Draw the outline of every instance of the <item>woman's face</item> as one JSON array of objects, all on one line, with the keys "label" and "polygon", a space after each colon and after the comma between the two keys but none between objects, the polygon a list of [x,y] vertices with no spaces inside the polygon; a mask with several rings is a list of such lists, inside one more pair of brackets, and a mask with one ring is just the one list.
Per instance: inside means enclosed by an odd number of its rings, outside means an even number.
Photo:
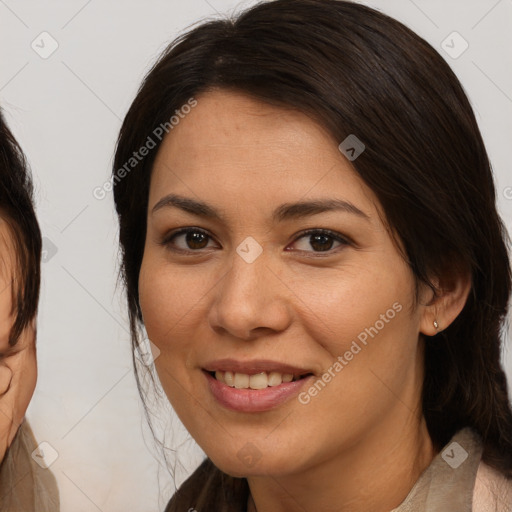
[{"label": "woman's face", "polygon": [[37,376],[35,340],[35,321],[25,329],[14,346],[9,346],[9,336],[15,317],[15,313],[12,309],[13,283],[15,286],[16,251],[10,229],[5,220],[0,219],[0,462],[3,458],[6,450],[11,443],[22,421],[35,388]]},{"label": "woman's face", "polygon": [[[422,379],[422,351],[418,339],[427,322],[426,308],[414,304],[414,277],[398,251],[379,215],[379,202],[338,149],[339,142],[304,114],[269,106],[239,93],[216,91],[197,96],[197,106],[174,127],[161,146],[152,173],[147,221],[147,235],[140,275],[140,302],[149,339],[161,350],[155,364],[165,392],[189,432],[218,467],[233,475],[292,474],[346,453],[365,439],[400,431],[419,405]],[[420,287],[419,304],[428,302],[428,292]]]}]

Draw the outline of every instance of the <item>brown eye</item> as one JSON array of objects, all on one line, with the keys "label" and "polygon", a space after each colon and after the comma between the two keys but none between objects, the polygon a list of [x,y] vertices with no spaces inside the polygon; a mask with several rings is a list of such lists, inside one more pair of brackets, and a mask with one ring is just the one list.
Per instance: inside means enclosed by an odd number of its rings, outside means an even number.
[{"label": "brown eye", "polygon": [[185,242],[190,249],[201,249],[206,246],[208,241],[208,237],[204,233],[198,232],[189,232],[185,234]]},{"label": "brown eye", "polygon": [[332,248],[334,241],[332,238],[327,235],[323,234],[316,235],[310,235],[310,239],[309,242],[313,248],[317,251],[326,251]]},{"label": "brown eye", "polygon": [[[302,234],[294,243],[297,250],[309,252],[333,252],[338,248],[349,244],[350,242],[339,234],[325,230],[311,230]],[[333,249],[332,251],[334,244],[339,244]]]},{"label": "brown eye", "polygon": [[167,237],[162,243],[164,245],[173,249],[184,251],[196,251],[207,248],[209,242],[212,238],[205,232],[196,228],[186,228],[188,229],[183,229]]}]

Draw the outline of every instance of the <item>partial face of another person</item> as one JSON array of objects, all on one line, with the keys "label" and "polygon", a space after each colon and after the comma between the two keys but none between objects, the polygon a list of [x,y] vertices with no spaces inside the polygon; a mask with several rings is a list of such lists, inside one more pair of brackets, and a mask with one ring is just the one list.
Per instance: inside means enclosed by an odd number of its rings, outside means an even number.
[{"label": "partial face of another person", "polygon": [[[302,113],[264,104],[243,94],[213,90],[197,97],[197,105],[163,141],[152,172],[147,219],[147,234],[139,281],[140,301],[148,337],[161,350],[155,364],[165,392],[189,432],[218,467],[232,475],[280,475],[298,473],[356,448],[363,440],[398,432],[410,421],[419,402],[423,377],[420,335],[432,321],[424,305],[431,299],[431,291],[421,286],[416,304],[414,277],[392,239],[376,197],[341,154],[337,142],[320,125]],[[259,459],[257,464],[247,464],[248,457]]]},{"label": "partial face of another person", "polygon": [[16,250],[10,228],[5,220],[0,217],[0,462],[4,457],[5,453],[14,438],[19,426],[22,422],[29,403],[34,391],[37,376],[35,340],[36,333],[35,320],[26,328],[14,346],[9,345],[9,336],[16,314],[13,310],[13,290],[16,286]]}]

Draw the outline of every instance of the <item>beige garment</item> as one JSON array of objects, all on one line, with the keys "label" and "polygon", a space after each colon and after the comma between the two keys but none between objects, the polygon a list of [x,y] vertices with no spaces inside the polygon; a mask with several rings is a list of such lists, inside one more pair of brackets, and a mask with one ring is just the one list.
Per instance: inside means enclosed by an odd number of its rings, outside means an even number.
[{"label": "beige garment", "polygon": [[481,461],[483,447],[480,436],[471,428],[467,427],[457,432],[421,475],[402,504],[391,512],[508,512],[512,512],[512,481],[507,481],[504,476]]},{"label": "beige garment", "polygon": [[484,463],[481,463],[477,473],[473,499],[473,512],[502,512],[500,511],[512,512],[512,482],[508,480],[499,472]]},{"label": "beige garment", "polygon": [[31,454],[38,445],[28,424],[25,420],[20,427],[0,466],[0,512],[59,512],[60,508],[58,490],[55,478],[49,469],[43,469],[33,460]]}]

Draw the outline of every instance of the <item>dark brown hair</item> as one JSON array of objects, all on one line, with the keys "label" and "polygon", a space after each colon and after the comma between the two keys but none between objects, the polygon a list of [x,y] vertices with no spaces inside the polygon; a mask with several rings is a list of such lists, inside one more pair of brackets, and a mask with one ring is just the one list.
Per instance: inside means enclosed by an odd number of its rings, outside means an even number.
[{"label": "dark brown hair", "polygon": [[147,75],[121,127],[114,164],[114,197],[119,218],[122,255],[121,275],[126,285],[133,343],[137,342],[137,331],[142,319],[138,296],[138,280],[144,248],[149,186],[153,163],[160,144],[120,180],[119,171],[161,123],[165,123],[191,97],[214,88],[244,92],[270,104],[296,109],[319,121],[339,142],[354,133],[367,148],[353,163],[356,172],[374,192],[417,280],[432,285],[432,278],[459,269],[468,269],[473,284],[465,307],[456,320],[439,335],[426,338],[423,410],[434,445],[439,451],[461,427],[471,426],[482,436],[484,445],[483,460],[507,476],[512,478],[512,414],[505,375],[500,362],[501,337],[511,290],[511,279],[506,232],[496,208],[495,190],[490,164],[475,117],[460,82],[442,57],[424,40],[396,20],[361,4],[334,0],[278,0],[256,4],[233,20],[207,21],[173,41]]},{"label": "dark brown hair", "polygon": [[40,285],[41,234],[33,206],[33,187],[26,160],[23,153],[5,122],[0,110],[0,217],[9,225],[16,253],[15,257],[16,265],[11,289],[12,293],[13,310],[16,314],[15,320],[9,336],[9,345],[15,345],[21,333],[37,313]]}]

